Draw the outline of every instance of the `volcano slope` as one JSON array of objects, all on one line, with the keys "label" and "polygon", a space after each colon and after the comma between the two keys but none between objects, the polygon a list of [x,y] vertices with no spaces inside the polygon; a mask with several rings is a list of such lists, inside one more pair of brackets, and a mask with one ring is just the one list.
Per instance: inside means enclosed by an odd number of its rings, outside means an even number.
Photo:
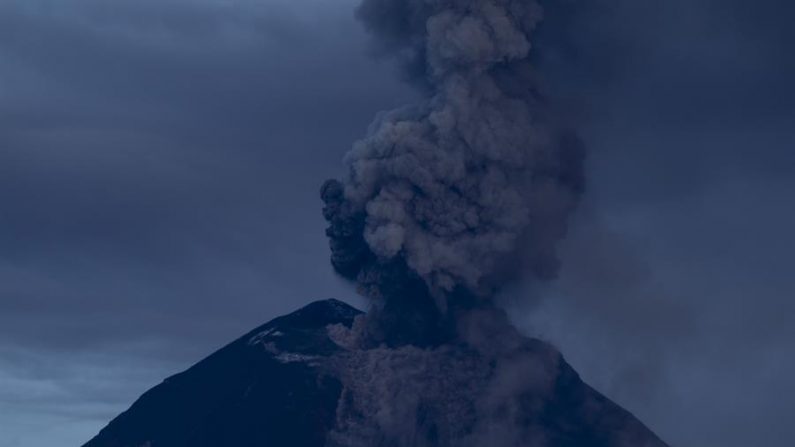
[{"label": "volcano slope", "polygon": [[[185,371],[168,378],[141,396],[131,407],[117,417],[83,447],[246,447],[250,446],[329,447],[487,446],[492,447],[666,447],[665,443],[629,413],[584,383],[556,350],[543,341],[522,336],[512,328],[498,311],[483,311],[474,318],[462,318],[460,336],[439,345],[419,347],[415,345],[362,347],[356,336],[364,314],[340,301],[331,300],[319,301],[260,326]],[[482,312],[493,313],[485,319]]]}]

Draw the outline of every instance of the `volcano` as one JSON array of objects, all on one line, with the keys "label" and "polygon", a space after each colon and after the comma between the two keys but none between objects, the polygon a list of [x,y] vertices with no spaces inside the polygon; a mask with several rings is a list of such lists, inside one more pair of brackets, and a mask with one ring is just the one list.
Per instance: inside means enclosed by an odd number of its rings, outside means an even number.
[{"label": "volcano", "polygon": [[343,446],[354,447],[461,446],[504,447],[666,447],[665,443],[628,412],[586,384],[554,348],[540,340],[517,335],[507,338],[501,334],[498,352],[486,353],[471,340],[462,339],[431,347],[403,346],[356,347],[350,338],[361,312],[343,302],[331,299],[313,303],[293,313],[275,319],[255,329],[181,373],[173,375],[142,395],[130,408],[114,419],[83,447],[229,447],[278,446],[301,447]]}]

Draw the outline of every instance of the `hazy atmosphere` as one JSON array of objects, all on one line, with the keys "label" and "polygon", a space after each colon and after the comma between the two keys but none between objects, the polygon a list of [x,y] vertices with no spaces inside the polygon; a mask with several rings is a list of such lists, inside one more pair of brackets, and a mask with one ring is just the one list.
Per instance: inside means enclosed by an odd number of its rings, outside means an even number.
[{"label": "hazy atmosphere", "polygon": [[[261,323],[317,299],[335,297],[364,308],[365,302],[331,270],[318,190],[324,179],[343,174],[342,156],[364,133],[375,114],[415,100],[417,91],[400,81],[395,65],[379,56],[352,14],[358,1],[282,0],[122,0],[8,0],[0,3],[0,434],[0,447],[80,446],[146,390]],[[794,6],[782,0],[672,0],[549,0],[539,45],[541,79],[564,116],[578,128],[588,150],[586,193],[562,244],[560,275],[550,283],[519,284],[500,297],[518,327],[555,344],[588,382],[639,417],[674,447],[788,446],[795,444],[795,403],[785,397],[795,395],[795,277],[790,257],[795,250],[793,193],[795,186],[795,60],[792,56]]]}]

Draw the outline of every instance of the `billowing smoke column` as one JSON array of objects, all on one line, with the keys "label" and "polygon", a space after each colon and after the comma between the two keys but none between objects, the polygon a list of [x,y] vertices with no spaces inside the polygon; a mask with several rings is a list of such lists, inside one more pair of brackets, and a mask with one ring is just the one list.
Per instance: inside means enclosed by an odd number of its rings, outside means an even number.
[{"label": "billowing smoke column", "polygon": [[452,307],[483,301],[519,270],[544,278],[553,277],[557,269],[555,245],[565,232],[566,220],[583,190],[583,150],[577,137],[556,125],[541,95],[532,61],[533,47],[532,34],[543,17],[542,8],[535,0],[363,0],[357,15],[376,39],[381,49],[399,60],[409,77],[426,94],[422,102],[380,114],[364,139],[356,143],[345,159],[349,172],[345,180],[327,180],[322,189],[334,268],[342,275],[357,282],[362,293],[374,299],[378,307],[394,310],[382,312],[382,320],[405,318],[419,320],[418,326],[435,325],[427,315],[444,315]]},{"label": "billowing smoke column", "polygon": [[541,95],[533,63],[532,35],[543,15],[537,0],[365,0],[357,13],[384,51],[400,60],[407,75],[426,93],[422,102],[379,115],[364,138],[345,157],[350,171],[344,181],[328,180],[322,189],[334,268],[342,275],[357,282],[361,292],[373,300],[372,310],[349,326],[330,326],[327,333],[340,349],[325,366],[343,384],[333,429],[328,435],[326,447],[515,447],[522,446],[551,447],[594,445],[614,447],[666,447],[647,429],[585,385],[551,345],[522,335],[490,298],[518,273],[546,279],[557,273],[555,246],[564,234],[567,219],[583,191],[583,149],[577,137],[557,123]]}]

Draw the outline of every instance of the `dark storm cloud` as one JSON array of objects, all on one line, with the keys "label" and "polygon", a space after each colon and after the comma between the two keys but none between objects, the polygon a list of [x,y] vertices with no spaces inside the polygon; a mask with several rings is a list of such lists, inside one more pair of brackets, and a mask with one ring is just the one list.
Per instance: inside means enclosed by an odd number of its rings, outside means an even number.
[{"label": "dark storm cloud", "polygon": [[[204,306],[216,301],[209,296],[249,282],[234,293],[259,294],[260,272],[284,266],[286,276],[313,247],[309,240],[294,240],[288,246],[279,235],[295,224],[306,230],[320,225],[292,203],[313,203],[316,179],[336,171],[338,154],[362,125],[327,112],[331,106],[344,103],[350,116],[366,116],[401,93],[398,89],[380,84],[376,75],[354,80],[347,70],[364,64],[353,32],[347,30],[348,14],[334,14],[318,30],[311,25],[319,17],[276,4],[232,8],[217,2],[139,2],[108,7],[106,3],[82,1],[60,6],[41,2],[7,2],[0,6],[3,96],[0,106],[0,199],[4,205],[0,235],[4,277],[3,315],[13,320],[13,309],[35,313],[43,311],[116,312],[119,305],[137,309],[129,294],[146,309],[174,306],[160,301],[163,294],[178,290],[185,304]],[[313,147],[320,147],[317,164],[298,166],[297,162]],[[203,271],[233,270],[240,278],[208,279]],[[287,198],[279,190],[287,185],[294,195]],[[326,88],[317,87],[320,71]],[[304,132],[308,124],[316,131]]]},{"label": "dark storm cloud", "polygon": [[[707,0],[662,2],[618,0],[595,0],[582,2],[590,7],[558,6],[578,2],[548,2],[553,7],[546,23],[551,37],[543,63],[554,92],[572,99],[570,114],[579,115],[598,146],[592,152],[606,154],[593,160],[596,166],[608,158],[613,165],[605,168],[621,171],[608,191],[611,199],[645,201],[684,196],[708,184],[733,166],[747,165],[750,175],[787,175],[795,163],[788,123],[795,114],[795,61],[789,54],[795,35],[790,24],[795,11],[794,5],[778,0],[756,2]],[[627,189],[625,179],[630,179],[634,187]],[[558,28],[570,30],[564,33],[556,32]]]}]

